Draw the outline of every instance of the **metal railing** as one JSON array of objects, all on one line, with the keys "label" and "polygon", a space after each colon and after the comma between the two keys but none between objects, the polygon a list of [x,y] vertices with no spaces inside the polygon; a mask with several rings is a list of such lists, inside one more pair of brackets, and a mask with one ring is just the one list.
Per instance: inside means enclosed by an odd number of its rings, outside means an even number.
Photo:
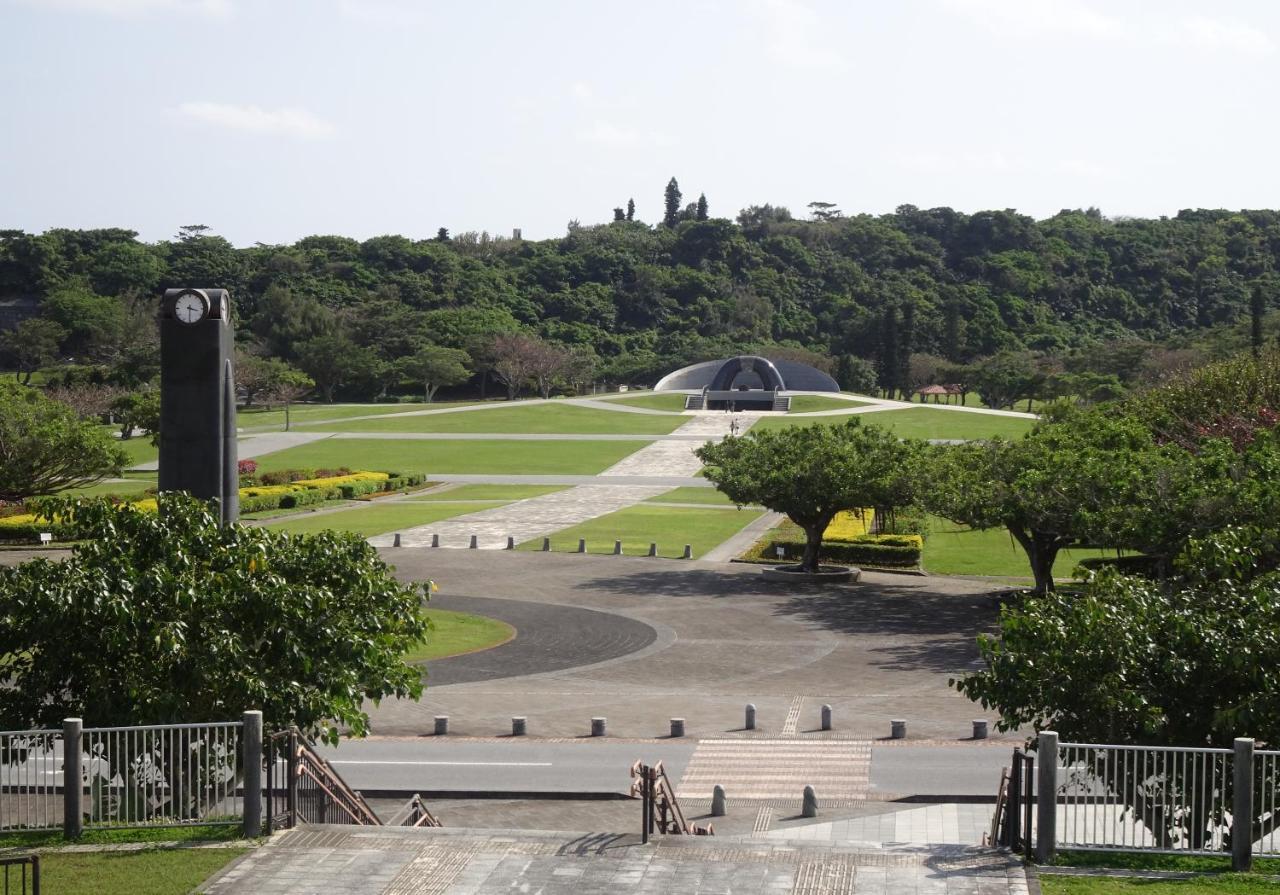
[{"label": "metal railing", "polygon": [[266,753],[267,775],[267,829],[290,828],[302,823],[325,824],[382,825],[381,821],[359,792],[351,789],[331,765],[312,748],[299,733],[291,730],[269,737]]},{"label": "metal railing", "polygon": [[3,880],[3,895],[40,895],[40,860],[38,855],[30,855],[0,857],[0,870]]},{"label": "metal railing", "polygon": [[442,823],[429,809],[420,795],[415,794],[403,808],[399,811],[388,821],[387,826],[430,827],[443,827]]},{"label": "metal railing", "polygon": [[638,759],[629,770],[633,781],[630,790],[631,797],[642,799],[642,842],[646,844],[653,833],[684,835],[715,835],[713,826],[690,825],[686,820],[661,761],[651,765],[646,765]]},{"label": "metal railing", "polygon": [[1010,768],[997,801],[997,809],[993,824],[993,840],[1003,847],[1029,856],[1033,853],[1034,839],[1033,828],[1036,784],[1034,755],[1020,749],[1014,751]]},{"label": "metal railing", "polygon": [[243,798],[238,791],[242,770],[241,721],[220,723],[84,728],[80,748],[87,828],[169,825],[210,825],[236,822],[244,815]]},{"label": "metal railing", "polygon": [[1229,846],[1231,825],[1232,749],[1127,746],[1065,743],[1059,749],[1058,824],[1057,845],[1067,848],[1140,850],[1179,853],[1221,853]]},{"label": "metal railing", "polygon": [[29,730],[0,732],[0,830],[39,829],[61,828],[63,821],[62,768],[62,731]]},{"label": "metal railing", "polygon": [[1259,784],[1254,802],[1255,816],[1258,822],[1258,836],[1254,843],[1254,854],[1273,855],[1280,854],[1280,751],[1270,750],[1259,750],[1254,753],[1256,778]]}]

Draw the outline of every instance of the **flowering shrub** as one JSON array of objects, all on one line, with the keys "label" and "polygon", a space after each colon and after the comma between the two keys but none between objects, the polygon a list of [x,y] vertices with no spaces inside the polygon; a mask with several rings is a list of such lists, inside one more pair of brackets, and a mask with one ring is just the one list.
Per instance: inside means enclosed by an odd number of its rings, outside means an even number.
[{"label": "flowering shrub", "polygon": [[250,459],[238,460],[238,472],[239,476],[251,476],[257,471],[258,465],[254,460]]},{"label": "flowering shrub", "polygon": [[857,510],[840,512],[826,529],[823,536],[823,541],[850,541],[860,536],[868,534],[874,519],[875,512],[873,508],[865,508]]}]

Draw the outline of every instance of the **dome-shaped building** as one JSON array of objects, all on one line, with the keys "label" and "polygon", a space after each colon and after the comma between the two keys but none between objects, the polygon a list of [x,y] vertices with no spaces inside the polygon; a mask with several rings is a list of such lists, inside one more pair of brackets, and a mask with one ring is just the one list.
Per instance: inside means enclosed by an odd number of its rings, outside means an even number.
[{"label": "dome-shaped building", "polygon": [[790,398],[784,393],[793,391],[840,392],[839,386],[832,377],[809,365],[786,360],[774,360],[759,356],[738,356],[733,358],[694,364],[673,372],[662,378],[654,387],[656,391],[677,391],[694,392],[686,403],[687,409],[788,410]]}]

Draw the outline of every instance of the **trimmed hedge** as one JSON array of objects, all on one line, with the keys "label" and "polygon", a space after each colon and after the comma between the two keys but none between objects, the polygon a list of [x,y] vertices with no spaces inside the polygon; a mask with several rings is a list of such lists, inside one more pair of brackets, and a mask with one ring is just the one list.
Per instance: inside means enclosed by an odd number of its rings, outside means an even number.
[{"label": "trimmed hedge", "polygon": [[[820,560],[838,563],[849,563],[890,568],[916,568],[920,565],[921,549],[917,545],[859,542],[824,542],[820,551]],[[776,549],[782,547],[785,551],[785,558],[798,559],[803,555],[805,544],[801,541],[759,541],[742,559],[747,561],[762,562],[776,561]]]}]

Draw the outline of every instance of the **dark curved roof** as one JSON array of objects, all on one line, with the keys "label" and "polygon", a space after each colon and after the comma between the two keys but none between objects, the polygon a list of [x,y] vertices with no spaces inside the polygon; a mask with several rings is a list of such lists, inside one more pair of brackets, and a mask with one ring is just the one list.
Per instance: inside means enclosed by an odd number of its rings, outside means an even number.
[{"label": "dark curved roof", "polygon": [[[778,388],[782,390],[839,392],[840,388],[833,378],[811,366],[791,361],[757,356],[739,356],[733,358],[697,363],[675,371],[662,378],[655,386],[655,390],[700,390],[707,388],[714,390],[727,389],[737,373],[745,369],[752,370],[761,377],[766,389]],[[716,384],[722,371],[728,371],[726,385]],[[779,384],[771,384],[771,374],[778,376]]]}]

